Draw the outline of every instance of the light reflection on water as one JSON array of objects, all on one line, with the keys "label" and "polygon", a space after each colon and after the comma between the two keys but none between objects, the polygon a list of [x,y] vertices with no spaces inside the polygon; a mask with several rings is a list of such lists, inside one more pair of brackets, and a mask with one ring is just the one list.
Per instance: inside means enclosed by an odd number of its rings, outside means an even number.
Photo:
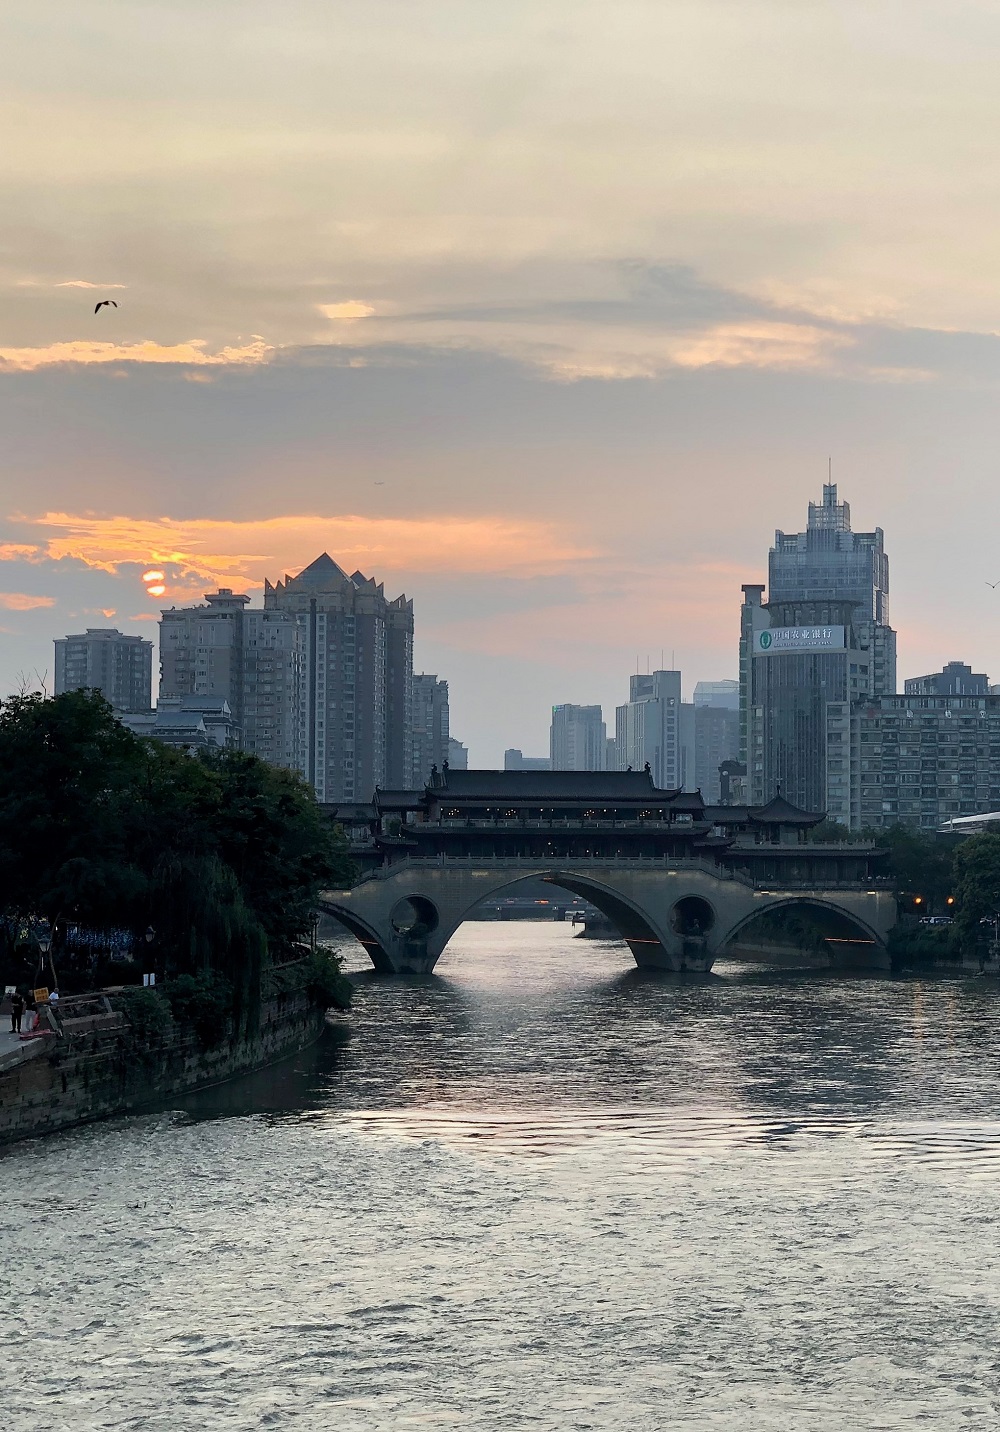
[{"label": "light reflection on water", "polygon": [[690,982],[638,973],[625,947],[573,939],[569,926],[510,923],[463,926],[432,979],[407,983],[360,975],[355,1012],[316,1050],[279,1068],[185,1101],[183,1110],[125,1119],[22,1146],[0,1159],[0,1277],[11,1279],[3,1347],[10,1426],[57,1428],[586,1428],[811,1429],[1000,1427],[995,1183],[1000,1156],[996,982],[849,980],[721,965],[711,980]]}]

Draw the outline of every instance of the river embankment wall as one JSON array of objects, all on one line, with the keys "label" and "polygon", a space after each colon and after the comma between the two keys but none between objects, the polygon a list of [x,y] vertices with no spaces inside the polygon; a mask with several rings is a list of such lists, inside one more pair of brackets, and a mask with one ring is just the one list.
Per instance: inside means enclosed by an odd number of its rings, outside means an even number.
[{"label": "river embankment wall", "polygon": [[125,1113],[259,1069],[314,1043],[324,1028],[325,1012],[305,989],[276,996],[262,1003],[258,1032],[248,1039],[223,1039],[216,1047],[204,1048],[193,1029],[174,1025],[160,1036],[143,1037],[135,1030],[123,1008],[63,1021],[63,1037],[50,1035],[24,1043],[0,1062],[0,1146],[121,1113]]}]

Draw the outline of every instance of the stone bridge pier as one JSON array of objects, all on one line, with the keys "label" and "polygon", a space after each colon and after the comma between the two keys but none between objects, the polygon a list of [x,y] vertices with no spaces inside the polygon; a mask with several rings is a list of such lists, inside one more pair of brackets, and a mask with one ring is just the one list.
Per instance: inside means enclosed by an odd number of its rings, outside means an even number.
[{"label": "stone bridge pier", "polygon": [[507,859],[403,860],[372,873],[348,890],[323,892],[319,907],[342,922],[362,942],[375,968],[386,973],[430,973],[452,936],[476,905],[531,875],[587,900],[607,917],[630,948],[638,966],[680,972],[709,972],[717,955],[763,911],[792,907],[809,910],[821,916],[833,962],[856,968],[887,969],[886,938],[896,919],[896,902],[888,892],[856,889],[759,889],[745,877],[698,860],[655,859],[617,862],[611,859],[567,859],[552,865],[515,857]]}]

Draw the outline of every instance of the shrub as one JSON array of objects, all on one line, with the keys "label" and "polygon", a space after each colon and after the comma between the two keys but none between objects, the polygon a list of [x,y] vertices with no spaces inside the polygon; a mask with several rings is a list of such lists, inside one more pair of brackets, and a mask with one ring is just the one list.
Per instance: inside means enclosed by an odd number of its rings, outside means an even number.
[{"label": "shrub", "polygon": [[351,1002],[353,986],[343,973],[339,957],[331,948],[320,946],[310,955],[308,971],[308,990],[310,997],[324,1008],[335,1007],[346,1010]]},{"label": "shrub", "polygon": [[201,1048],[208,1049],[220,1044],[228,1031],[233,1012],[233,988],[229,982],[208,971],[198,975],[182,974],[164,984],[161,988],[178,1026],[193,1028]]},{"label": "shrub", "polygon": [[141,1055],[149,1052],[170,1034],[173,1024],[170,1007],[155,989],[130,987],[121,991],[115,1000],[126,1016],[128,1031],[128,1043],[135,1052]]}]

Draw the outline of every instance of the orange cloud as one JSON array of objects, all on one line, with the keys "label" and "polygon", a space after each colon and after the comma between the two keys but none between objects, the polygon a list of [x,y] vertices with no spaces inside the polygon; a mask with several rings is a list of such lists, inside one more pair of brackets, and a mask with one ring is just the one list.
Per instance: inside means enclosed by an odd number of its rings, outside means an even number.
[{"label": "orange cloud", "polygon": [[331,320],[355,320],[371,316],[375,311],[374,306],[359,300],[350,300],[338,303],[318,305],[319,311]]},{"label": "orange cloud", "polygon": [[0,561],[33,560],[37,561],[43,554],[43,549],[33,544],[9,543],[0,543]]},{"label": "orange cloud", "polygon": [[55,605],[55,598],[47,596],[37,596],[20,593],[6,593],[0,592],[0,608],[16,611],[26,611],[41,608],[47,608]]},{"label": "orange cloud", "polygon": [[98,290],[108,289],[121,290],[127,288],[126,284],[118,283],[99,284],[84,280],[73,280],[57,283],[54,287],[67,287],[83,289]]},{"label": "orange cloud", "polygon": [[561,570],[568,564],[598,555],[594,549],[578,545],[556,525],[538,521],[483,517],[375,518],[359,516],[289,515],[254,521],[151,519],[52,512],[36,518],[19,517],[14,520],[51,532],[42,549],[49,559],[73,558],[113,574],[123,565],[135,564],[146,570],[152,562],[167,573],[169,595],[201,583],[260,586],[264,580],[303,568],[325,548],[349,572],[359,567],[377,573],[447,570],[458,573],[503,573],[525,577]]},{"label": "orange cloud", "polygon": [[256,336],[252,342],[239,346],[226,346],[216,352],[206,352],[206,340],[192,339],[175,345],[163,345],[150,341],[127,344],[108,342],[76,340],[32,348],[0,348],[0,371],[29,371],[60,364],[107,364],[124,362],[151,364],[177,364],[193,366],[254,365],[265,362],[275,350],[262,339]]}]

